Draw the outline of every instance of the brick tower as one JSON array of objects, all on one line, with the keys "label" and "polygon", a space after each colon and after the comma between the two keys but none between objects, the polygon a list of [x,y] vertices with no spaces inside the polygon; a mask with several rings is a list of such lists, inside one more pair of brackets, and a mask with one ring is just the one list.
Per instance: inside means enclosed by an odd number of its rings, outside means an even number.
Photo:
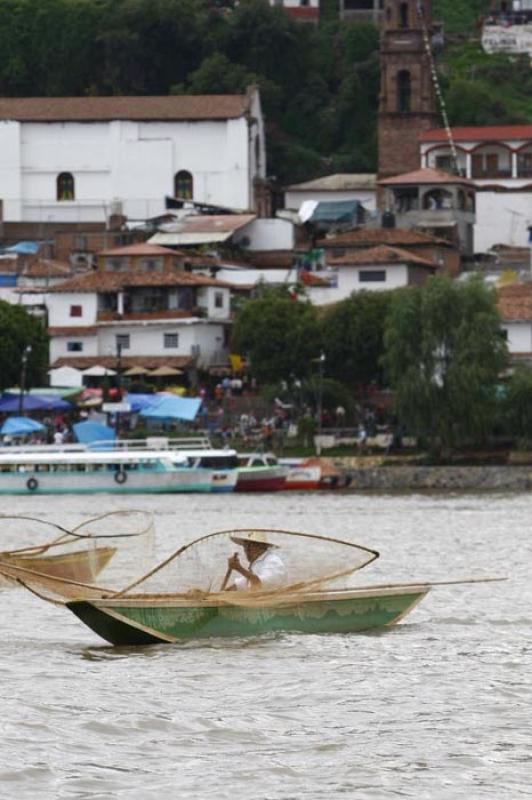
[{"label": "brick tower", "polygon": [[378,137],[379,160],[378,171],[381,179],[415,170],[420,167],[420,158],[418,137],[421,132],[438,126],[434,89],[431,75],[430,60],[426,51],[423,34],[424,25],[427,29],[429,40],[432,35],[431,5],[430,0],[386,0],[384,16],[382,22],[380,51],[381,83],[379,106]]}]

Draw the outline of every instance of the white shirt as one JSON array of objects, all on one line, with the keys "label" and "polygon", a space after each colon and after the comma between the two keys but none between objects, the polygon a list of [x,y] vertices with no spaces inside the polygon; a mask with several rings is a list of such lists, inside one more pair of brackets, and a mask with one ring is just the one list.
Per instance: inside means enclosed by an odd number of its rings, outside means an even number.
[{"label": "white shirt", "polygon": [[[254,561],[249,567],[250,572],[258,578],[261,583],[259,588],[264,589],[274,589],[286,583],[287,579],[286,569],[282,560],[275,552],[272,548],[268,548],[265,552]],[[238,575],[235,579],[234,584],[237,590],[246,590],[252,588],[249,584],[248,579],[242,575]]]}]

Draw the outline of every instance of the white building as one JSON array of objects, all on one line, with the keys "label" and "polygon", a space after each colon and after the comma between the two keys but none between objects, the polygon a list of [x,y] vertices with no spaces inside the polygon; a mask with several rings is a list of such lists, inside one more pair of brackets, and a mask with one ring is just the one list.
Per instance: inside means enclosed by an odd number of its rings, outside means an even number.
[{"label": "white building", "polygon": [[263,122],[258,91],[251,87],[246,95],[139,97],[0,98],[0,202],[3,222],[64,223],[100,223],[113,215],[124,215],[131,219],[147,219],[165,211],[165,196],[189,198],[202,202],[240,209],[255,209],[258,201],[257,187],[265,176],[265,148]]},{"label": "white building", "polygon": [[58,385],[64,367],[73,368],[82,371],[96,366],[115,368],[119,351],[123,368],[139,367],[150,370],[162,367],[185,369],[195,366],[202,368],[225,362],[228,356],[227,335],[230,322],[230,285],[215,279],[182,271],[183,254],[147,244],[139,244],[98,253],[98,270],[55,286],[47,295],[50,344],[51,384]]},{"label": "white building", "polygon": [[498,292],[498,308],[502,321],[502,327],[506,336],[509,353],[515,357],[527,360],[532,360],[532,284],[514,284],[500,288]]},{"label": "white building", "polygon": [[[476,187],[476,223],[474,227],[474,251],[480,253],[485,252],[496,245],[525,246],[528,240],[528,227],[532,222],[532,125],[515,125],[453,128],[452,133],[457,153],[458,167],[461,175],[472,180]],[[421,166],[452,171],[453,163],[451,150],[445,129],[435,129],[423,133],[420,138]]]},{"label": "white building", "polygon": [[327,255],[327,267],[320,271],[300,272],[300,279],[306,286],[308,297],[314,305],[324,305],[339,302],[349,297],[353,292],[390,290],[410,285],[423,284],[439,267],[434,262],[403,249],[381,245],[364,250],[351,250],[342,255]]},{"label": "white building", "polygon": [[270,5],[283,8],[295,19],[301,21],[318,23],[320,15],[320,0],[270,0]]}]

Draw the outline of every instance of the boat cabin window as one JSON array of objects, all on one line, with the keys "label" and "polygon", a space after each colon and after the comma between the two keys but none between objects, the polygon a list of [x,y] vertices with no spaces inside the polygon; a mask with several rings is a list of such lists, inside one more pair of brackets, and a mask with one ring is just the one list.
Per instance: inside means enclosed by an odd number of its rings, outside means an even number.
[{"label": "boat cabin window", "polygon": [[236,468],[238,465],[238,458],[234,455],[229,455],[227,456],[201,456],[196,460],[194,465],[199,467],[213,469],[227,469]]},{"label": "boat cabin window", "polygon": [[260,467],[264,466],[264,461],[262,458],[256,457],[251,460],[250,466],[253,467]]},{"label": "boat cabin window", "polygon": [[270,456],[271,457],[266,457],[266,462],[268,466],[276,466],[277,464],[277,463],[276,459]]}]

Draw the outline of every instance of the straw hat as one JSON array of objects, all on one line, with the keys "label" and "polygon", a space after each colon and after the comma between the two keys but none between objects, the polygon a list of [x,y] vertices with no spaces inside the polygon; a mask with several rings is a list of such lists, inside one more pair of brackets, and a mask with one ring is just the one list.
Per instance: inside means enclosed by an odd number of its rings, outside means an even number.
[{"label": "straw hat", "polygon": [[231,540],[239,545],[243,546],[249,543],[262,545],[265,548],[276,548],[278,546],[268,541],[264,532],[262,531],[251,531],[245,536],[230,536]]}]

